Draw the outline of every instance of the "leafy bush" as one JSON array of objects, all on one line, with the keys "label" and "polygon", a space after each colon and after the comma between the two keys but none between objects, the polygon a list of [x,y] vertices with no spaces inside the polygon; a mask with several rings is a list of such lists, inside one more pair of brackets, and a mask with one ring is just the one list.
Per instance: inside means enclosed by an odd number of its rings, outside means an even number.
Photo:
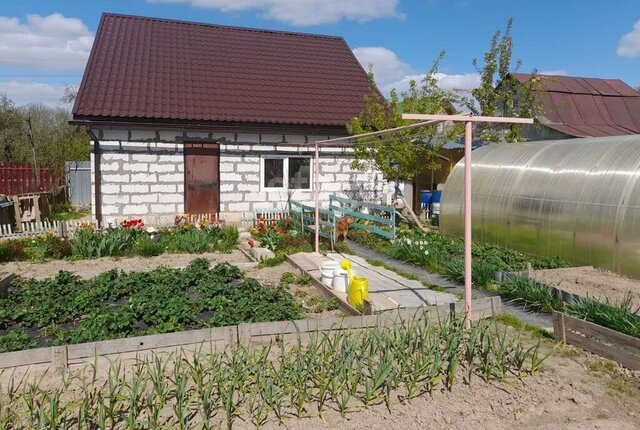
[{"label": "leafy bush", "polygon": [[13,330],[4,335],[0,336],[0,351],[15,351],[25,349],[31,347],[32,343],[27,333],[23,330]]},{"label": "leafy bush", "polygon": [[268,230],[261,234],[258,238],[262,246],[270,250],[275,252],[280,246],[281,242],[281,235],[277,231],[273,230]]},{"label": "leafy bush", "polygon": [[27,242],[25,239],[10,239],[6,240],[0,241],[0,262],[18,261],[25,260],[27,257],[25,250]]},{"label": "leafy bush", "polygon": [[102,231],[96,231],[91,228],[82,228],[77,231],[71,243],[72,255],[84,258],[90,258],[110,256],[124,256],[131,253],[135,247],[136,241],[146,233],[143,231],[135,229],[115,228],[108,228]]},{"label": "leafy bush", "polygon": [[150,257],[159,255],[163,253],[165,249],[162,244],[156,241],[151,240],[148,236],[141,236],[136,240],[135,247],[133,253],[140,256],[145,257]]},{"label": "leafy bush", "polygon": [[[45,345],[63,342],[76,343],[210,326],[232,325],[238,323],[296,319],[300,317],[300,307],[286,290],[265,288],[253,279],[242,279],[240,270],[235,266],[225,263],[212,267],[207,259],[195,259],[187,268],[180,270],[163,267],[147,272],[124,273],[113,270],[88,280],[84,280],[68,272],[61,271],[56,277],[42,280],[14,280],[6,298],[0,298],[0,330],[7,331],[7,337],[0,338],[0,350],[18,349],[19,343]],[[29,336],[27,343],[20,331],[26,329]]]},{"label": "leafy bush", "polygon": [[71,247],[68,241],[55,235],[54,233],[47,233],[46,235],[37,237],[28,242],[24,252],[27,258],[37,261],[43,261],[49,259],[61,259],[71,255]]}]

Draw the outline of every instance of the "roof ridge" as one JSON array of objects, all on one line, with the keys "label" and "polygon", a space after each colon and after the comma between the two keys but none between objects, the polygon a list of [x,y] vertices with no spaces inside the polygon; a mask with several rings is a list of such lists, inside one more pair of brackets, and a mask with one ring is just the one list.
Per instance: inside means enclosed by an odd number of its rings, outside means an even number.
[{"label": "roof ridge", "polygon": [[342,36],[320,34],[314,33],[297,32],[284,30],[276,30],[253,27],[245,27],[219,24],[167,18],[151,17],[147,16],[126,14],[107,12],[103,12],[103,17],[113,17],[162,22],[178,24],[217,28],[262,33],[268,33],[306,37],[345,40]]},{"label": "roof ridge", "polygon": [[[618,81],[623,83],[631,88],[633,88],[623,80],[619,78],[608,78],[588,77],[571,75],[551,74],[547,74],[535,73],[535,76],[540,77],[556,77],[560,78],[583,79],[591,79],[603,81]],[[510,74],[516,75],[533,76],[534,73],[515,72]]]}]

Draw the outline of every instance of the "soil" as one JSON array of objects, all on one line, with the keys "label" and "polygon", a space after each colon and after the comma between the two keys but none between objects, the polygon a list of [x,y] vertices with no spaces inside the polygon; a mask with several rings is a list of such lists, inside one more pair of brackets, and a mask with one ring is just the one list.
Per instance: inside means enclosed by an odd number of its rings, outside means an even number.
[{"label": "soil", "polygon": [[[583,352],[572,347],[562,347],[557,354],[548,359],[534,376],[525,377],[523,382],[516,380],[487,384],[476,377],[471,386],[459,382],[450,393],[443,389],[434,393],[433,397],[423,396],[407,402],[396,400],[390,411],[382,404],[347,414],[344,419],[335,411],[325,412],[323,418],[286,419],[282,427],[272,420],[262,428],[299,430],[308,429],[333,429],[374,430],[401,429],[405,430],[438,429],[467,429],[471,428],[496,429],[553,429],[604,429],[619,430],[640,428],[640,372],[632,373],[607,360]],[[234,428],[243,429],[254,428],[250,423],[238,421]]]},{"label": "soil", "polygon": [[591,267],[574,267],[576,268],[538,270],[533,273],[533,278],[543,283],[576,295],[587,297],[587,296],[596,298],[602,301],[608,300],[613,303],[617,303],[624,299],[627,295],[631,296],[633,308],[640,309],[640,280],[636,280],[624,277],[611,272]]},{"label": "soil", "polygon": [[116,269],[128,272],[133,271],[149,271],[161,266],[167,266],[177,268],[185,267],[193,260],[197,258],[206,258],[214,264],[226,262],[238,265],[243,269],[251,265],[249,260],[239,249],[228,253],[178,254],[164,254],[153,257],[106,257],[82,260],[54,260],[40,263],[34,262],[12,262],[0,264],[0,273],[4,272],[11,273],[24,277],[40,279],[54,276],[61,270],[73,272],[84,278],[90,278],[109,270]]},{"label": "soil", "polygon": [[[313,312],[311,308],[317,305],[318,301],[326,300],[325,295],[317,288],[308,283],[300,285],[293,283],[282,285],[293,295],[297,302],[307,309],[303,316],[305,318],[317,318],[344,315],[340,309],[326,310],[320,312]],[[285,262],[277,266],[259,269],[255,267],[245,270],[245,276],[257,279],[262,285],[274,287],[280,286],[282,275],[286,273],[300,274],[300,270],[295,267],[288,262]]]}]

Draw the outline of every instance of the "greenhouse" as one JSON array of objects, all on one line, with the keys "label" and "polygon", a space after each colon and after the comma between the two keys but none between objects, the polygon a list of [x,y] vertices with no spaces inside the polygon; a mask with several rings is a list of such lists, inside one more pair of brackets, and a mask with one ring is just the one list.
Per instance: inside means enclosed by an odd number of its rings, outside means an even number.
[{"label": "greenhouse", "polygon": [[[472,208],[474,240],[494,243],[543,256],[559,256],[578,264],[600,267],[640,279],[640,159],[640,135],[628,136],[489,145],[474,151],[472,166]],[[446,182],[441,200],[441,228],[444,233],[463,236],[463,206],[464,158],[455,167]]]}]

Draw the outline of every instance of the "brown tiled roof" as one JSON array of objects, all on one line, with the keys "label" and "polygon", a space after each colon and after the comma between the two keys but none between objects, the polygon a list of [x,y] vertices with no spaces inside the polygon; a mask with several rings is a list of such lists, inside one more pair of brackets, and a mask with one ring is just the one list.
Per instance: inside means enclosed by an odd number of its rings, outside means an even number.
[{"label": "brown tiled roof", "polygon": [[368,88],[368,77],[343,38],[339,37],[232,27],[143,17],[103,14],[73,111],[74,119],[128,120],[143,119],[203,122],[243,122],[343,126],[363,110],[363,97]]},{"label": "brown tiled roof", "polygon": [[[538,75],[544,93],[542,98],[544,114],[537,118],[541,124],[569,135],[577,137],[595,137],[636,134],[640,134],[640,94],[621,80],[572,77],[568,76],[556,76]],[[520,83],[528,83],[532,75],[515,73],[511,75]]]}]

